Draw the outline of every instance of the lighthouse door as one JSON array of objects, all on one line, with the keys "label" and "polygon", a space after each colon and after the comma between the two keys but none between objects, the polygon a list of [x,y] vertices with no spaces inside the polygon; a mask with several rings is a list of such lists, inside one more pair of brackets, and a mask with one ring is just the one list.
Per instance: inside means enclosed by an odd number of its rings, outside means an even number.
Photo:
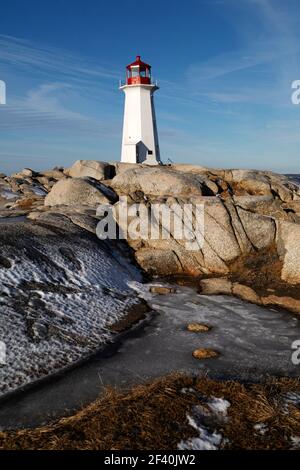
[{"label": "lighthouse door", "polygon": [[141,141],[136,144],[136,159],[137,163],[142,163],[146,160],[148,152],[148,149],[142,141]]}]

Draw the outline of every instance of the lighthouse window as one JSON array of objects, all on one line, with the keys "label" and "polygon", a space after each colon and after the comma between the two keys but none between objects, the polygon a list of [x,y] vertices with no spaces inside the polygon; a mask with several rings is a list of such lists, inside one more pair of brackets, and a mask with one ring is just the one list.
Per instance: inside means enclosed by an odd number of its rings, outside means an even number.
[{"label": "lighthouse window", "polygon": [[131,76],[134,77],[138,77],[139,75],[139,67],[132,67],[131,70]]},{"label": "lighthouse window", "polygon": [[146,77],[146,72],[147,71],[143,70],[140,72],[140,76],[142,77]]}]

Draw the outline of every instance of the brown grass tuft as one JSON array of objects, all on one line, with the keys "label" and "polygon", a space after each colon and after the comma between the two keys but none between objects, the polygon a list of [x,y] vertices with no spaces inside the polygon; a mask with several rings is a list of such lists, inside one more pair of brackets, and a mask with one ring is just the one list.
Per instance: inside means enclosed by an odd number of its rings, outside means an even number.
[{"label": "brown grass tuft", "polygon": [[[227,399],[231,404],[228,410],[228,419],[215,424],[212,430],[216,430],[229,440],[226,447],[236,449],[285,449],[291,447],[290,436],[300,435],[299,410],[290,404],[290,412],[286,413],[282,405],[282,395],[287,392],[300,392],[300,381],[295,379],[270,379],[265,384],[245,385],[231,381],[219,381],[197,377],[190,377],[174,374],[145,385],[141,385],[123,393],[110,387],[100,399],[73,415],[43,428],[0,433],[0,449],[47,449],[51,450],[70,449],[117,450],[136,449],[155,450],[175,450],[179,442],[197,435],[196,431],[189,426],[186,417],[192,410],[194,405],[205,405],[205,397],[213,396]],[[254,425],[262,422],[266,424],[269,430],[263,435],[254,429]],[[187,389],[187,393],[182,393],[182,388]]]}]

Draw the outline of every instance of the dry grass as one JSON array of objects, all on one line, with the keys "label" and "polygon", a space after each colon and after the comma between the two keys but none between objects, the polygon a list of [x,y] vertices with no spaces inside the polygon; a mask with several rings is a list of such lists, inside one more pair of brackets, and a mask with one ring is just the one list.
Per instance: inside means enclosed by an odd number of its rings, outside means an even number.
[{"label": "dry grass", "polygon": [[[136,387],[125,394],[111,388],[98,400],[74,415],[48,426],[31,430],[24,430],[13,432],[0,433],[0,449],[47,449],[51,450],[70,449],[115,450],[135,449],[156,450],[175,450],[180,440],[198,435],[187,423],[186,415],[191,412],[194,405],[205,404],[205,396],[225,397],[231,404],[228,413],[228,420],[215,424],[215,429],[228,439],[227,447],[235,449],[285,449],[291,447],[290,437],[300,435],[299,410],[294,406],[289,406],[289,413],[285,413],[282,404],[281,394],[292,391],[300,393],[300,381],[293,379],[271,379],[264,384],[244,385],[237,382],[221,381],[177,375],[171,375],[148,384]],[[263,421],[270,429],[264,436],[255,431],[253,426]],[[193,388],[197,393],[182,393],[182,388]]]}]

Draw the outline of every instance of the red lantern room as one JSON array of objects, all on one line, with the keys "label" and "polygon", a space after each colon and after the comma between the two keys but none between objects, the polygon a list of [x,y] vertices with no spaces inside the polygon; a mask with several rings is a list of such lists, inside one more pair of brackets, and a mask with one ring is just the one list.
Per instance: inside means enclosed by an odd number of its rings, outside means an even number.
[{"label": "red lantern room", "polygon": [[141,61],[141,60],[140,56],[136,56],[136,60],[132,63],[130,64],[126,67],[126,71],[127,85],[146,84],[151,84],[151,66]]}]

